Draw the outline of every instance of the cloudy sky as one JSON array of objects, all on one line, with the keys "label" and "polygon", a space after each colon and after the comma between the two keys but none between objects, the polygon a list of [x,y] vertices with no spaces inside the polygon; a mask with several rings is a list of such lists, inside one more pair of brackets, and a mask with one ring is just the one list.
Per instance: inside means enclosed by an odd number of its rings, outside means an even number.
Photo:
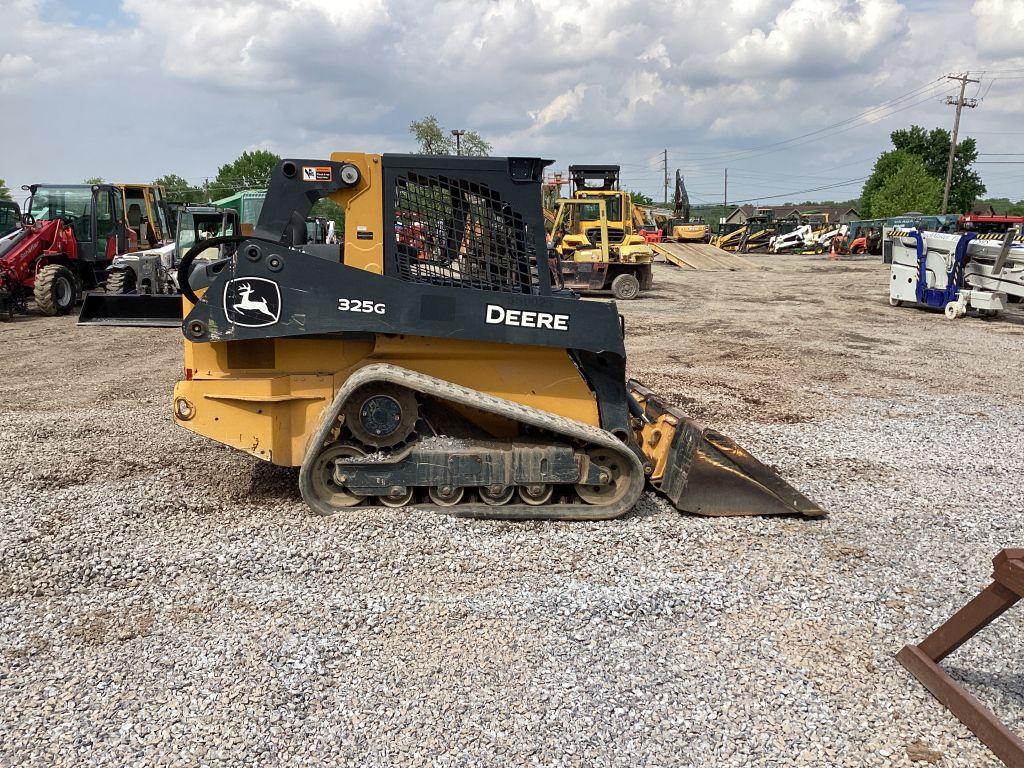
[{"label": "cloudy sky", "polygon": [[147,180],[172,171],[197,184],[244,149],[267,148],[283,155],[316,157],[334,150],[409,151],[409,121],[434,113],[445,126],[478,130],[493,143],[496,154],[543,155],[563,167],[572,162],[619,162],[628,187],[661,196],[662,151],[667,149],[670,173],[681,166],[696,201],[721,201],[723,168],[729,167],[729,201],[853,198],[892,129],[911,124],[951,127],[954,109],[942,103],[954,86],[943,75],[969,69],[983,80],[967,89],[981,104],[965,112],[961,132],[977,137],[985,164],[978,166],[991,194],[1024,199],[1024,156],[1024,130],[1024,0],[479,0],[173,0],[0,0],[0,176],[12,187],[34,181],[77,181],[96,175],[115,180]]}]

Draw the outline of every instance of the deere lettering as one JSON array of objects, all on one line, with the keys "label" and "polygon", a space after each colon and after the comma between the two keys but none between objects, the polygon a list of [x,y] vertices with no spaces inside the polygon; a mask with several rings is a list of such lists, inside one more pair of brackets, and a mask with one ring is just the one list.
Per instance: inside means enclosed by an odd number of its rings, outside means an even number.
[{"label": "deere lettering", "polygon": [[517,327],[545,329],[561,331],[568,331],[569,315],[532,311],[507,309],[499,305],[487,304],[486,320],[487,324],[502,324]]}]

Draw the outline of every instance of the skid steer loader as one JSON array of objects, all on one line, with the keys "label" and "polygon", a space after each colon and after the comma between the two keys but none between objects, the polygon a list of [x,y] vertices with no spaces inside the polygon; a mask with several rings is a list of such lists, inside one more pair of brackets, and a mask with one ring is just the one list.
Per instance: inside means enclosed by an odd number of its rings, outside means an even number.
[{"label": "skid steer loader", "polygon": [[[315,513],[329,514],[360,505],[414,506],[458,515],[508,519],[609,519],[627,513],[649,485],[682,510],[705,515],[797,514],[820,517],[824,511],[729,439],[694,423],[637,382],[626,380],[622,321],[613,302],[583,301],[570,291],[551,288],[539,185],[546,161],[535,158],[475,158],[337,153],[328,160],[285,159],[276,167],[253,235],[221,238],[195,244],[178,267],[184,300],[185,374],[174,390],[173,413],[177,425],[275,464],[297,467],[300,493]],[[345,237],[342,245],[294,245],[312,204],[326,196],[345,209]],[[238,247],[233,257],[193,270],[194,254],[230,239]]]}]

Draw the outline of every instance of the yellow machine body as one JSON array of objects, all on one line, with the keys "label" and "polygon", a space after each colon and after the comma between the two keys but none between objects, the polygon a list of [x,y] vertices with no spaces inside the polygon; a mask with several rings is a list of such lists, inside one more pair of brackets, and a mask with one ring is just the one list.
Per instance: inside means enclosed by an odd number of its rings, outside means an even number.
[{"label": "yellow machine body", "polygon": [[[301,465],[309,438],[342,384],[359,368],[372,363],[389,363],[522,404],[600,427],[595,399],[565,350],[402,336],[379,335],[372,341],[291,338],[195,344],[185,341],[186,378],[175,386],[175,419],[180,426],[283,467]],[[484,414],[464,414],[480,420],[482,427],[493,430]]]},{"label": "yellow machine body", "polygon": [[610,218],[608,213],[609,201],[616,203],[619,210],[628,205],[628,196],[618,191],[589,191],[577,197],[558,200],[552,230],[560,234],[554,246],[561,258],[581,262],[606,262],[613,261],[626,264],[648,264],[654,261],[654,252],[641,235],[634,234],[629,218]]},{"label": "yellow machine body", "polygon": [[701,223],[681,223],[671,225],[670,239],[680,242],[707,242],[710,236],[710,228],[707,224]]},{"label": "yellow machine body", "polygon": [[[390,363],[594,426],[600,426],[595,398],[565,349],[378,334],[367,340],[302,337],[204,343],[184,342],[185,379],[175,386],[175,420],[183,427],[281,466],[300,466],[310,436],[341,385],[358,369],[372,363]],[[330,195],[346,211],[344,264],[382,275],[384,260],[381,156],[376,154],[332,153],[331,160],[356,165],[363,177],[356,187]],[[485,413],[470,416],[486,422]],[[186,299],[184,315],[192,309]]]}]

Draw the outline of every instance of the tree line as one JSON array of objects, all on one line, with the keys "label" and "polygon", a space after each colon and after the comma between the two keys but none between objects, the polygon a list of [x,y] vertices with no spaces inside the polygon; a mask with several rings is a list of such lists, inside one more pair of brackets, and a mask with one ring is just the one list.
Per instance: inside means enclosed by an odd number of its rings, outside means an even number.
[{"label": "tree line", "polygon": [[[879,154],[858,200],[848,202],[864,218],[882,218],[912,211],[935,213],[940,210],[951,138],[950,131],[940,128],[928,129],[914,125],[891,132],[892,149]],[[169,173],[153,180],[164,187],[169,201],[183,203],[202,203],[224,198],[246,189],[264,189],[280,156],[267,150],[244,151],[233,161],[220,166],[215,177],[200,184],[192,184],[177,174]],[[998,213],[1024,214],[1024,200],[1014,202],[1006,198],[981,199],[987,189],[972,166],[978,156],[975,139],[968,137],[958,142],[953,170],[949,206],[950,212],[967,213],[975,203],[994,208]],[[419,154],[440,155],[460,153],[467,156],[487,156],[493,146],[476,131],[453,132],[444,128],[434,115],[410,123],[409,130]],[[344,211],[332,201],[324,199],[315,204],[313,215],[325,216],[340,225],[344,222]],[[693,214],[713,217],[721,208],[723,216],[729,213],[721,206],[694,206]],[[632,199],[640,205],[656,205],[651,196],[633,190]],[[0,200],[12,199],[4,180],[0,178]],[[87,178],[84,183],[101,183],[102,178]],[[810,205],[829,205],[829,201],[806,203]]]}]

